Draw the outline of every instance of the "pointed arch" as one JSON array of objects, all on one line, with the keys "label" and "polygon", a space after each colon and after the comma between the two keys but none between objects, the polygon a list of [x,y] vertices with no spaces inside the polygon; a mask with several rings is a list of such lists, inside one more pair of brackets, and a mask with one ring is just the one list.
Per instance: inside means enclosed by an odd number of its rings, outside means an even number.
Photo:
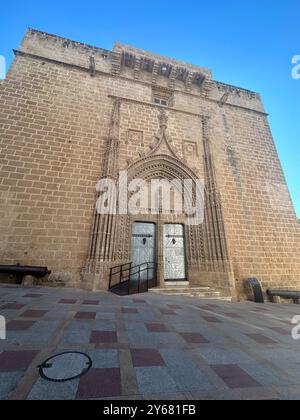
[{"label": "pointed arch", "polygon": [[[190,185],[186,185],[185,196],[184,198],[192,208],[195,201],[196,191],[194,186],[198,187],[199,180],[195,172],[191,169],[177,157],[164,154],[153,154],[157,149],[152,151],[148,156],[139,159],[128,166],[127,172],[129,184],[133,179],[142,179],[149,182],[153,179],[173,181],[178,181],[183,184],[184,180],[189,180],[193,181]],[[188,267],[199,267],[204,260],[204,248],[203,227],[202,223],[193,225],[188,222],[188,216],[183,212],[180,219],[185,226],[186,240],[186,252]],[[201,189],[201,195],[203,210],[205,204],[203,192]],[[161,139],[162,143],[165,140]]]},{"label": "pointed arch", "polygon": [[186,165],[177,158],[176,157],[163,154],[155,155],[152,154],[143,158],[139,159],[128,166],[128,179],[129,181],[135,178],[141,178],[146,180],[150,180],[152,178],[164,178],[169,180],[174,179],[181,179],[179,180],[190,179],[196,182],[197,178],[195,173]]}]

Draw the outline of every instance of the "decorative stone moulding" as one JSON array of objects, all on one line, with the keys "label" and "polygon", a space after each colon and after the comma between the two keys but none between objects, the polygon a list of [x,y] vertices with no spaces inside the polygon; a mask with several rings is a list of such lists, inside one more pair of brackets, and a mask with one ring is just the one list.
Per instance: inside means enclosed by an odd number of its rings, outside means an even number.
[{"label": "decorative stone moulding", "polygon": [[189,69],[165,62],[152,59],[148,57],[140,56],[134,54],[128,51],[119,51],[114,55],[112,57],[112,70],[113,74],[118,74],[121,66],[126,67],[134,70],[134,78],[138,80],[140,71],[144,71],[152,74],[152,82],[155,86],[157,82],[157,77],[162,76],[170,79],[170,86],[174,88],[175,79],[185,83],[187,90],[191,90],[191,85],[195,84],[200,87],[202,86],[207,77],[204,73],[189,70]]}]

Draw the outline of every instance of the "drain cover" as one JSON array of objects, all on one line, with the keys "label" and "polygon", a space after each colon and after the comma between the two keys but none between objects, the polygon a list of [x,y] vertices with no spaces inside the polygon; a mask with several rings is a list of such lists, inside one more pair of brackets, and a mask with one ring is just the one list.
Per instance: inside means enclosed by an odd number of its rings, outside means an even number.
[{"label": "drain cover", "polygon": [[60,354],[53,356],[44,362],[39,368],[39,372],[41,377],[49,381],[56,382],[65,382],[73,380],[80,377],[85,374],[90,370],[92,366],[92,362],[91,358],[87,355],[83,353],[79,352],[65,352]]}]

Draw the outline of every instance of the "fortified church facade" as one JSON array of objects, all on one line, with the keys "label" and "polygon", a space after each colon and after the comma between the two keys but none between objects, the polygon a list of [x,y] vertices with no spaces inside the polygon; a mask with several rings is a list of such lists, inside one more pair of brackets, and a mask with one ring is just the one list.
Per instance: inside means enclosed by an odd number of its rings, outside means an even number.
[{"label": "fortified church facade", "polygon": [[[46,265],[53,271],[46,283],[99,290],[108,288],[111,268],[131,263],[135,266],[149,261],[156,265],[155,276],[160,287],[166,287],[169,281],[185,281],[191,285],[208,286],[227,296],[245,296],[244,280],[256,276],[264,286],[300,287],[299,226],[260,97],[258,93],[215,81],[210,70],[120,44],[109,51],[29,29],[15,54],[15,58],[5,81],[0,82],[0,101],[1,181],[0,188],[1,236],[0,255],[2,264]],[[132,180],[168,180],[182,185],[185,180],[202,180],[204,187],[204,219],[198,224],[187,224],[187,216],[172,209],[168,214],[164,212],[160,201],[156,211],[142,211],[138,214],[98,214],[96,185],[99,180],[109,178],[121,189],[128,186],[121,183],[120,172],[126,172],[128,185]],[[191,202],[194,194],[190,191]]]}]

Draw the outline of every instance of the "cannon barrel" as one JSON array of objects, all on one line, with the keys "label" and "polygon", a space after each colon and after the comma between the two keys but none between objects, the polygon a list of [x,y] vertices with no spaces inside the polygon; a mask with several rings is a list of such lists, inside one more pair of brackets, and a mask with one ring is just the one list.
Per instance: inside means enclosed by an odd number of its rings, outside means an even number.
[{"label": "cannon barrel", "polygon": [[25,276],[42,277],[46,276],[47,274],[51,274],[51,270],[50,272],[47,267],[35,267],[31,266],[11,265],[0,265],[0,274],[19,275]]},{"label": "cannon barrel", "polygon": [[267,294],[270,296],[278,296],[287,299],[300,299],[300,291],[284,290],[267,290]]}]

